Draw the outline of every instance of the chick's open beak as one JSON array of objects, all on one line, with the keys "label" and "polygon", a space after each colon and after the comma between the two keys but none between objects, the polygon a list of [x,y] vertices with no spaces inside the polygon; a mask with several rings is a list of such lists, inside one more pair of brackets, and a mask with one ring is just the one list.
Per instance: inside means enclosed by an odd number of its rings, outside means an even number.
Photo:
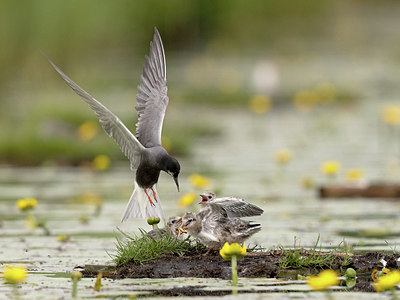
[{"label": "chick's open beak", "polygon": [[173,177],[174,180],[176,184],[178,192],[180,192],[179,186],[178,177]]},{"label": "chick's open beak", "polygon": [[187,233],[186,230],[181,227],[178,228],[178,232],[179,236],[181,234]]}]

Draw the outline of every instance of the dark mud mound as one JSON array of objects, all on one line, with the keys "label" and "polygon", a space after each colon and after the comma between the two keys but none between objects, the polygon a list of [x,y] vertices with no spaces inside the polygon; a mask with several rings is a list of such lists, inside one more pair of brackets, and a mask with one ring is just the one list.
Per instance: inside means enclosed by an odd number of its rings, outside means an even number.
[{"label": "dark mud mound", "polygon": [[[391,269],[398,268],[396,261],[399,255],[373,252],[364,254],[356,254],[358,255],[339,253],[335,254],[329,265],[316,265],[310,264],[306,267],[298,268],[289,265],[282,269],[280,262],[285,259],[285,254],[288,251],[276,250],[267,252],[254,252],[250,253],[245,257],[238,260],[238,277],[293,277],[298,274],[305,275],[318,273],[320,270],[330,268],[338,271],[339,274],[343,274],[346,268],[351,267],[355,269],[359,275],[361,273],[370,274],[375,269],[381,269],[383,266],[380,260],[384,259],[387,263],[386,267]],[[208,255],[199,254],[180,256],[163,256],[157,259],[146,262],[140,264],[131,262],[118,266],[110,272],[105,272],[105,276],[116,278],[160,278],[183,277],[214,278],[231,279],[230,262],[223,260],[219,255],[217,251]],[[96,276],[101,269],[94,266],[85,266],[84,276]],[[300,250],[303,257],[316,255],[316,252],[305,250]],[[318,256],[332,255],[332,253],[325,252],[317,253]]]}]

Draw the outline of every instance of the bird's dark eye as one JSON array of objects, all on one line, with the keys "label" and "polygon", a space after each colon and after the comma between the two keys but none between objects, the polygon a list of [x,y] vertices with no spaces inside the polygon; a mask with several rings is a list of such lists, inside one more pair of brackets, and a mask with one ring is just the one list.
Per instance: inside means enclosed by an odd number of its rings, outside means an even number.
[{"label": "bird's dark eye", "polygon": [[171,222],[172,224],[176,223],[176,220],[172,220]]},{"label": "bird's dark eye", "polygon": [[211,199],[212,197],[213,196],[208,196],[208,199]]}]

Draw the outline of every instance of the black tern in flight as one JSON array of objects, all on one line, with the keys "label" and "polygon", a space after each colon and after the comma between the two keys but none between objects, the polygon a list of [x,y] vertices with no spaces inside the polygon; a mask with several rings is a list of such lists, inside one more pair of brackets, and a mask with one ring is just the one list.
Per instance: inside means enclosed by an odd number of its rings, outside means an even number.
[{"label": "black tern in flight", "polygon": [[131,170],[136,173],[135,180],[135,187],[124,213],[121,222],[133,217],[142,218],[155,217],[164,218],[162,209],[156,187],[161,169],[172,176],[179,190],[178,176],[180,172],[180,166],[177,160],[169,155],[161,144],[161,135],[164,116],[169,100],[167,93],[166,64],[163,43],[156,27],[153,40],[150,44],[150,55],[145,57],[146,61],[143,68],[143,72],[136,97],[137,101],[135,108],[138,113],[138,121],[136,125],[136,137],[121,121],[118,117],[88,93],[81,88],[66,75],[49,59],[50,63],[72,89],[78,95],[93,109],[106,133],[113,138],[130,161]]}]

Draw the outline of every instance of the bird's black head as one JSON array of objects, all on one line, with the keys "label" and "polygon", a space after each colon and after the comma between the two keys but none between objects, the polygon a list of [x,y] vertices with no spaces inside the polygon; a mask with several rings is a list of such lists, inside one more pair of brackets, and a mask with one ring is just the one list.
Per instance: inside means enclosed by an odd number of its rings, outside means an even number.
[{"label": "bird's black head", "polygon": [[174,158],[168,155],[169,156],[166,156],[162,163],[163,165],[163,170],[173,177],[174,180],[177,186],[178,191],[179,191],[179,187],[178,176],[180,172],[180,165],[178,161]]}]

